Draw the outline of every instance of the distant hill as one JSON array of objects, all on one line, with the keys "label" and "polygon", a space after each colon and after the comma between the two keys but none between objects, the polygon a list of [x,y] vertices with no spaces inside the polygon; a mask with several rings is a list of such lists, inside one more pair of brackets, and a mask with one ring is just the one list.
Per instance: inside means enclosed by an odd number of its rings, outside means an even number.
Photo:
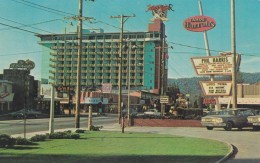
[{"label": "distant hill", "polygon": [[[202,93],[200,85],[199,86],[199,81],[209,81],[209,77],[194,77],[190,78],[186,78],[172,79],[168,79],[168,85],[174,84],[178,86],[179,87],[181,92],[185,94],[190,93],[188,94],[195,95],[202,95]],[[260,72],[258,73],[245,73],[241,72],[239,76],[237,76],[238,81],[239,81],[243,82],[241,83],[252,84],[260,82]],[[227,77],[216,77],[215,80],[231,80],[231,77],[229,76],[225,76]]]}]

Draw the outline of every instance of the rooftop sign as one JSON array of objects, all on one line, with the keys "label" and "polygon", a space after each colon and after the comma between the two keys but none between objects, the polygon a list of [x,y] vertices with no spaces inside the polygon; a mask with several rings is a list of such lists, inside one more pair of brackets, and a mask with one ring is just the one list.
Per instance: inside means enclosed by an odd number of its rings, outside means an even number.
[{"label": "rooftop sign", "polygon": [[202,89],[205,96],[229,96],[230,94],[232,84],[231,81],[200,81],[200,84]]},{"label": "rooftop sign", "polygon": [[183,25],[185,29],[190,31],[197,32],[203,32],[211,29],[215,27],[216,26],[216,22],[213,18],[206,16],[192,16],[194,17],[190,17],[184,20]]},{"label": "rooftop sign", "polygon": [[[229,55],[217,56],[199,57],[195,57],[191,58],[192,63],[195,70],[198,75],[232,75],[232,57],[233,56]],[[237,63],[239,63],[238,61],[240,60],[240,55],[237,55]],[[239,64],[237,64],[238,67]]]},{"label": "rooftop sign", "polygon": [[24,69],[31,70],[35,67],[35,63],[32,61],[28,59],[26,61],[22,60],[18,60],[18,62],[16,63],[12,63],[10,64],[10,68],[15,69]]},{"label": "rooftop sign", "polygon": [[170,10],[175,11],[172,8],[172,4],[168,4],[170,5],[148,5],[148,9],[146,10],[152,11],[153,17],[153,19],[161,19],[162,21],[166,21],[168,20],[167,15],[167,11]]}]

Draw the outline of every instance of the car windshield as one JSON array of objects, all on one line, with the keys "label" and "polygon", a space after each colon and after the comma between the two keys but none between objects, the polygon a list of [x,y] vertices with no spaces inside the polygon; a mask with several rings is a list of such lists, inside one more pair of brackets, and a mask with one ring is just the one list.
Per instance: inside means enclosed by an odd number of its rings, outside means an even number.
[{"label": "car windshield", "polygon": [[219,112],[219,115],[237,115],[237,110],[223,110]]}]

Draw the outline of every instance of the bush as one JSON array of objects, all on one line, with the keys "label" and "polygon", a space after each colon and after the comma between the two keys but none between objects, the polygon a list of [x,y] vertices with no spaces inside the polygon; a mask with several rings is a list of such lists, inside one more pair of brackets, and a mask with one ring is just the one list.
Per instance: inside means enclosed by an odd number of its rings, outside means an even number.
[{"label": "bush", "polygon": [[30,138],[32,139],[29,139],[33,142],[45,141],[48,137],[48,135],[44,134],[46,135],[36,135]]},{"label": "bush", "polygon": [[49,135],[49,139],[79,139],[80,137],[81,136],[77,133],[73,133],[66,131],[62,132],[57,132],[50,134]]},{"label": "bush", "polygon": [[73,133],[70,135],[70,139],[79,139],[80,137],[81,136],[77,133]]},{"label": "bush", "polygon": [[1,134],[0,137],[0,148],[11,147],[13,147],[15,144],[15,138],[10,137],[10,136],[5,134]]},{"label": "bush", "polygon": [[17,137],[16,139],[16,143],[14,144],[19,145],[32,145],[33,144],[32,141],[31,141],[28,139],[20,137]]},{"label": "bush", "polygon": [[101,131],[99,130],[103,128],[103,126],[93,126],[93,124],[90,128],[91,131]]},{"label": "bush", "polygon": [[85,133],[86,130],[80,129],[78,129],[74,132],[77,133]]}]

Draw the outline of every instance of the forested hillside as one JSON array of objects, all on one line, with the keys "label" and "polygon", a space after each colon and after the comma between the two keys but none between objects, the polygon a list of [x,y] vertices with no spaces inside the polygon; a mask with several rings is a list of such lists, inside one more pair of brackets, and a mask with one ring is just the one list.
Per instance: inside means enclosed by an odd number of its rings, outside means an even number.
[{"label": "forested hillside", "polygon": [[[209,77],[191,77],[193,78],[188,78],[172,79],[168,79],[168,85],[177,85],[182,93],[186,94],[188,93],[192,95],[198,95],[202,94],[201,87],[200,89],[199,81],[208,81],[209,79]],[[243,83],[252,84],[259,82],[260,82],[260,73],[240,73],[240,75],[238,75],[238,81]],[[216,77],[215,81],[216,80],[231,80],[231,77],[227,76],[228,77]]]}]

